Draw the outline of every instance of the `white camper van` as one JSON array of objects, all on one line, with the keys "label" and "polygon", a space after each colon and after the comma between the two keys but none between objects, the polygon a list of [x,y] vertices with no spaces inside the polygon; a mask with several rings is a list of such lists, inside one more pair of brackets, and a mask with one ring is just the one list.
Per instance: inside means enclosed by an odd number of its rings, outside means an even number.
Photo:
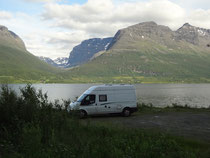
[{"label": "white camper van", "polygon": [[136,111],[137,111],[137,107],[136,96],[135,87],[132,85],[101,85],[97,86],[93,86],[91,87],[87,90],[78,98],[76,102],[71,102],[68,108],[68,111],[75,110],[79,110],[80,112],[80,117],[84,117],[88,115],[106,114],[115,113],[121,113],[125,116],[130,116],[130,114]]}]

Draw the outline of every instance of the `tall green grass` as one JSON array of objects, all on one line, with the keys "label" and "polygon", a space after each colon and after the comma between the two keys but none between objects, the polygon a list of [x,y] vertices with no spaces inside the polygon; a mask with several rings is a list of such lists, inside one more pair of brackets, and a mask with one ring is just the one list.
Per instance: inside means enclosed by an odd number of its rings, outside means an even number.
[{"label": "tall green grass", "polygon": [[52,103],[47,100],[47,95],[42,93],[42,91],[37,91],[30,85],[28,85],[20,90],[22,94],[18,95],[7,86],[2,86],[0,97],[0,157],[7,158],[62,158],[81,157],[114,158],[119,157],[123,158],[134,157],[168,157],[187,157],[191,158],[196,157],[209,157],[210,154],[209,145],[191,141],[186,141],[157,132],[150,132],[141,130],[125,129],[119,127],[107,126],[95,124],[83,123],[76,117],[67,113],[66,108],[70,101],[64,101],[62,104],[57,101]]}]

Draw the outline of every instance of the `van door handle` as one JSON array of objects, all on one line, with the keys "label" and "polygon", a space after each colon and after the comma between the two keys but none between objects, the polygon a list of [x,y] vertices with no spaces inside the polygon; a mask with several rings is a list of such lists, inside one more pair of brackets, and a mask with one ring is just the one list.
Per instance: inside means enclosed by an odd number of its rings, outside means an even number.
[{"label": "van door handle", "polygon": [[97,104],[98,103],[94,104],[97,105]]}]

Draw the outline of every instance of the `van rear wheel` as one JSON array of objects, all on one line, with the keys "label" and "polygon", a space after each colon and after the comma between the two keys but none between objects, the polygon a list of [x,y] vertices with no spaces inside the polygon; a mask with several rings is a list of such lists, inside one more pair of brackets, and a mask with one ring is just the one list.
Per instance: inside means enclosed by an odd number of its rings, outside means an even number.
[{"label": "van rear wheel", "polygon": [[129,108],[125,108],[123,111],[123,113],[122,113],[124,117],[127,117],[131,115],[131,112]]},{"label": "van rear wheel", "polygon": [[80,110],[79,116],[80,118],[84,118],[88,115],[87,114],[84,110]]}]

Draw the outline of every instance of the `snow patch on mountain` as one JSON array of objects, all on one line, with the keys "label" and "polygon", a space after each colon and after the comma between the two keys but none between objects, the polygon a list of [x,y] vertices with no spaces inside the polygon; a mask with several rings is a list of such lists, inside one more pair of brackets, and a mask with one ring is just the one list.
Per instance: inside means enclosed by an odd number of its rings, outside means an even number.
[{"label": "snow patch on mountain", "polygon": [[53,66],[57,67],[61,67],[65,68],[67,66],[68,58],[66,57],[59,57],[55,59],[54,60],[48,57],[39,56],[38,58],[43,61]]}]

